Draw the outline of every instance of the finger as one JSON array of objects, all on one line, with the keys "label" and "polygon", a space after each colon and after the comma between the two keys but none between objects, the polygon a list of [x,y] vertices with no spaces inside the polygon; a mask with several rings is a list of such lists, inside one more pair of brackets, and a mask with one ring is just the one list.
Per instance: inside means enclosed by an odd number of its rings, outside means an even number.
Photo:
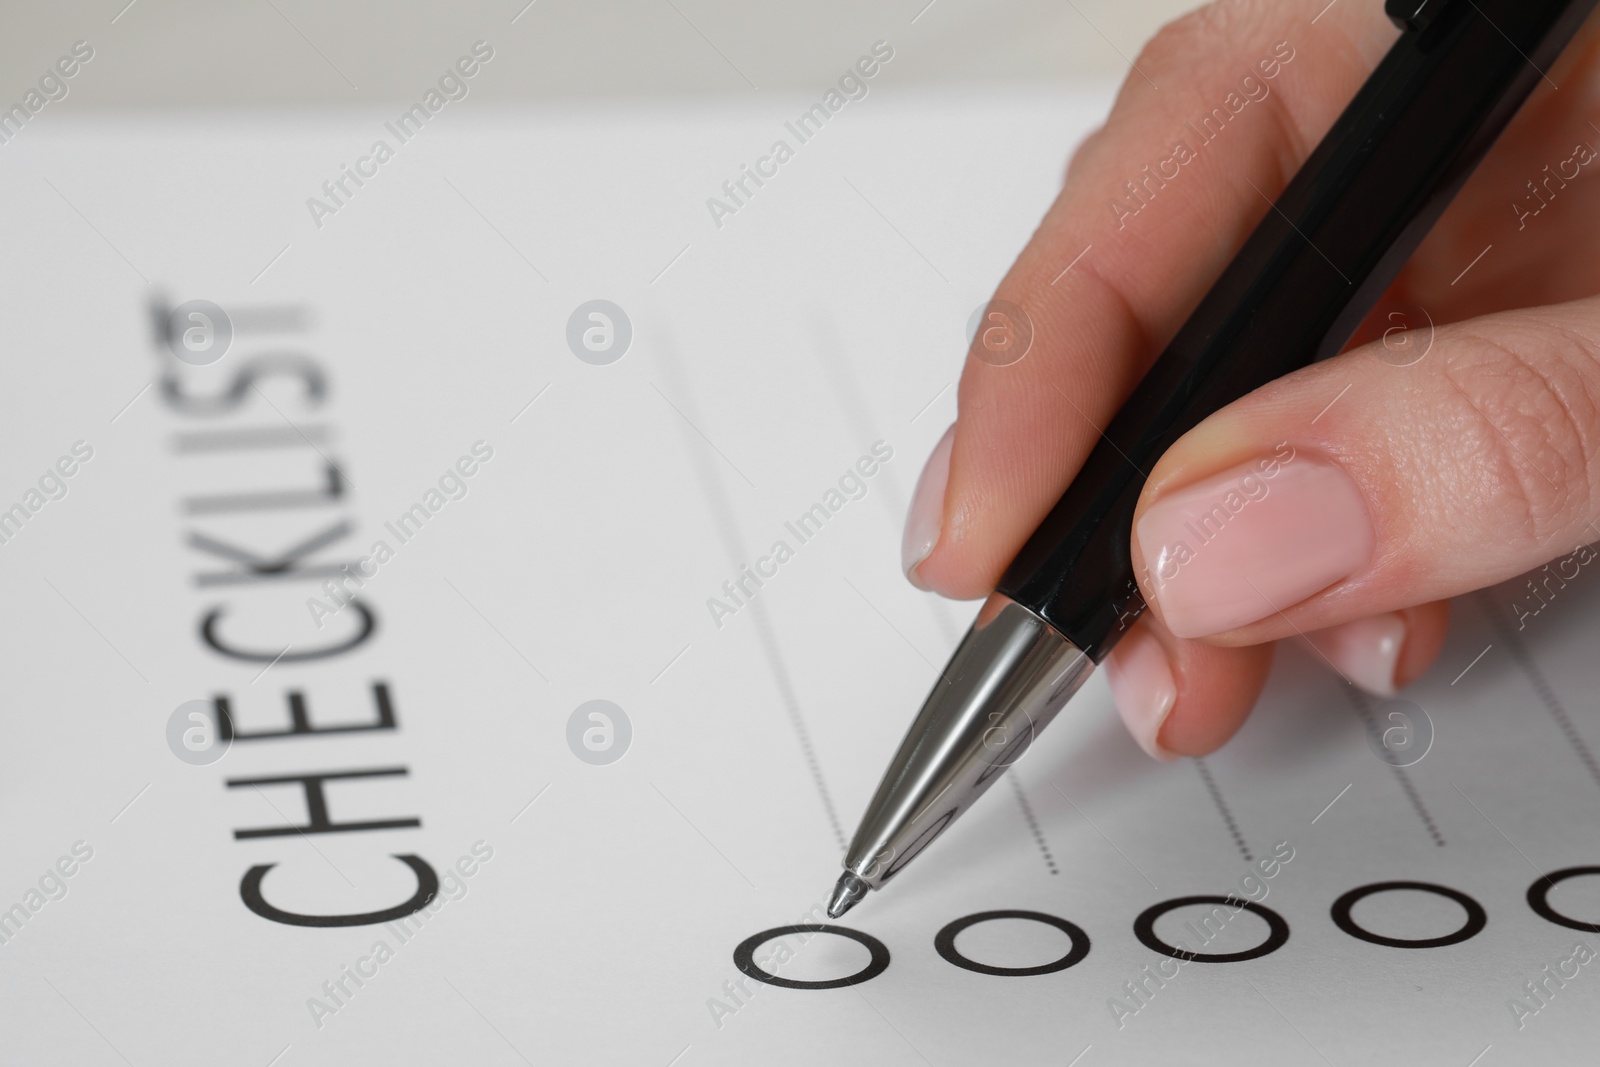
[{"label": "finger", "polygon": [[1032,326],[1032,348],[1020,361],[999,367],[979,336],[962,371],[956,431],[944,479],[926,478],[913,510],[935,533],[907,539],[904,566],[913,581],[951,596],[971,597],[985,594],[1066,486],[1116,408],[1270,205],[1264,198],[1281,189],[1377,61],[1396,32],[1374,4],[1326,5],[1325,0],[1237,0],[1210,6],[1162,30],[1139,56],[1104,129],[1085,142],[1053,207],[997,291],[996,299],[1019,307]]},{"label": "finger", "polygon": [[1448,603],[1440,601],[1365,618],[1307,634],[1301,641],[1312,656],[1319,657],[1347,681],[1377,696],[1390,696],[1423,675],[1439,655],[1448,625]]},{"label": "finger", "polygon": [[1445,598],[1507,579],[1560,556],[1553,580],[1563,583],[1594,556],[1600,495],[1600,297],[1548,308],[1489,316],[1438,329],[1426,356],[1410,366],[1395,367],[1378,358],[1383,346],[1367,346],[1272,382],[1211,417],[1180,439],[1156,465],[1136,511],[1133,550],[1142,590],[1169,629],[1181,636],[1234,644],[1282,638]]},{"label": "finger", "polygon": [[1139,621],[1112,651],[1105,663],[1106,677],[1118,710],[1130,733],[1147,753],[1158,759],[1205,755],[1224,744],[1245,720],[1261,692],[1270,669],[1274,646],[1269,644],[1237,648],[1218,647],[1174,637],[1157,619],[1148,615]]},{"label": "finger", "polygon": [[[1230,648],[1176,638],[1153,615],[1146,615],[1111,652],[1104,667],[1116,707],[1131,735],[1153,758],[1169,760],[1179,755],[1202,756],[1218,748],[1238,730],[1256,703],[1271,668],[1272,644]],[[1376,695],[1389,696],[1421,676],[1437,657],[1447,628],[1448,604],[1436,602],[1345,624],[1306,636],[1307,650],[1349,681]]]},{"label": "finger", "polygon": [[[1396,280],[1393,305],[1409,305],[1416,319],[1421,307],[1439,324],[1496,311],[1570,301],[1600,291],[1600,257],[1593,256],[1593,241],[1600,232],[1600,183],[1581,179],[1600,169],[1600,129],[1596,129],[1593,85],[1600,66],[1600,11],[1594,13],[1531,95]],[[1361,339],[1372,340],[1391,324],[1390,313],[1404,307],[1378,307],[1377,329]],[[1473,262],[1486,248],[1492,250],[1478,262]]]}]

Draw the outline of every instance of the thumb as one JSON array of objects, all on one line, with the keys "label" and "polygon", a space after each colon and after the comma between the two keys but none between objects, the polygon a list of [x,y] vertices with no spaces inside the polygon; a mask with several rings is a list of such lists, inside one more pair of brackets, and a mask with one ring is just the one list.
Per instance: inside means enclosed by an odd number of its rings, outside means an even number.
[{"label": "thumb", "polygon": [[1481,317],[1411,338],[1411,353],[1426,345],[1426,356],[1405,367],[1384,361],[1395,349],[1370,344],[1270,383],[1209,418],[1177,442],[1152,471],[1135,517],[1133,552],[1144,596],[1173,635],[1235,645],[1293,636],[1485,587],[1564,555],[1571,571],[1594,559],[1600,513],[1600,297],[1568,304]]}]

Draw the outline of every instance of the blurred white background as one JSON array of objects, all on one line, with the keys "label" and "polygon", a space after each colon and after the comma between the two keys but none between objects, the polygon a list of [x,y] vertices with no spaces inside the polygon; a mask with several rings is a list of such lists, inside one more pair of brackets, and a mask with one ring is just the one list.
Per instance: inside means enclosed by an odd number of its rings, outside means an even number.
[{"label": "blurred white background", "polygon": [[901,84],[1016,86],[1118,81],[1143,42],[1163,23],[1198,5],[1194,0],[816,0],[807,3],[742,0],[465,0],[449,3],[295,0],[37,0],[10,4],[0,31],[0,69],[11,73],[14,88],[0,84],[0,97],[20,92],[73,41],[87,39],[96,49],[94,78],[79,79],[71,88],[76,107],[112,110],[361,105],[409,97],[468,41],[484,37],[509,59],[477,91],[502,103],[719,94],[805,89],[830,82],[865,44],[882,37],[896,43],[895,79]]}]

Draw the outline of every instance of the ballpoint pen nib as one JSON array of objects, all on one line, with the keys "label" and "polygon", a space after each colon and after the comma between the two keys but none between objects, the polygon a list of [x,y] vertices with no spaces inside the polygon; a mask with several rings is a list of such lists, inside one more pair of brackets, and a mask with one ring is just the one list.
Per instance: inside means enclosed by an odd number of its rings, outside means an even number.
[{"label": "ballpoint pen nib", "polygon": [[836,920],[857,904],[866,894],[870,888],[867,883],[858,877],[852,872],[846,871],[839,879],[831,896],[827,909],[827,915]]}]

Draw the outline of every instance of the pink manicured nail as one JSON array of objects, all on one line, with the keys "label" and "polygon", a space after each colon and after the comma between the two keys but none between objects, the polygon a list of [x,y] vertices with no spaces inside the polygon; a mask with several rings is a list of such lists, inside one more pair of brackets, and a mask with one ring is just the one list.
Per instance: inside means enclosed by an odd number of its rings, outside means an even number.
[{"label": "pink manicured nail", "polygon": [[926,588],[916,575],[916,567],[930,555],[940,536],[955,424],[951,424],[930,455],[917,482],[907,517],[902,544],[902,569],[912,583],[920,588]]},{"label": "pink manicured nail", "polygon": [[1162,727],[1174,705],[1176,697],[1175,681],[1164,650],[1156,639],[1141,628],[1135,630],[1117,646],[1105,663],[1106,677],[1118,711],[1131,735],[1150,756],[1166,761],[1176,757],[1161,747],[1158,739]]},{"label": "pink manicured nail", "polygon": [[1355,571],[1370,559],[1375,540],[1362,496],[1352,481],[1337,467],[1281,445],[1276,455],[1247,463],[1162,497],[1139,519],[1136,532],[1164,623],[1176,637],[1195,638],[1232,630],[1282,611]]},{"label": "pink manicured nail", "polygon": [[1396,691],[1396,670],[1406,634],[1405,620],[1399,613],[1390,613],[1329,628],[1311,635],[1306,639],[1316,653],[1326,657],[1350,682],[1375,695],[1392,696]]}]

